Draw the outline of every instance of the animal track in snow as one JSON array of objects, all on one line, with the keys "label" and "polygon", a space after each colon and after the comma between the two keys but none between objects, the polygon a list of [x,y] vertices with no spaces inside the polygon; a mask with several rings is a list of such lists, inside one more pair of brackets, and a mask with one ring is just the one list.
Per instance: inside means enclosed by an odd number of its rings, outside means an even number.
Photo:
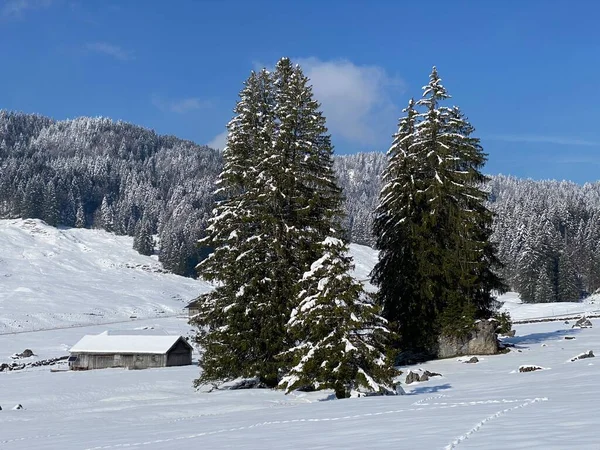
[{"label": "animal track in snow", "polygon": [[432,396],[421,399],[413,403],[412,402],[412,406],[419,406],[428,405],[430,400],[438,399],[440,398],[444,398],[449,397],[446,395],[434,395],[436,396]]},{"label": "animal track in snow", "polygon": [[538,402],[546,401],[549,399],[545,397],[539,398],[529,399],[523,403],[516,406],[499,411],[483,419],[479,422],[471,429],[464,434],[460,436],[454,440],[443,449],[445,450],[452,450],[456,448],[460,443],[467,439],[475,433],[481,429],[481,427],[490,421],[502,416],[514,410],[519,409]]},{"label": "animal track in snow", "polygon": [[[267,421],[244,426],[229,428],[225,428],[193,434],[171,437],[149,441],[128,443],[123,443],[92,447],[87,448],[86,450],[102,450],[137,447],[155,444],[159,444],[197,438],[219,434],[249,430],[256,428],[270,426],[299,423],[331,422],[402,413],[416,411],[422,411],[438,409],[449,409],[459,407],[472,406],[480,402],[461,402],[450,404],[440,404],[439,406],[423,407],[427,404],[419,403],[438,398],[447,397],[443,395],[438,395],[423,399],[413,404],[417,408],[408,408],[334,417],[314,418],[304,418],[281,420]],[[519,408],[538,401],[544,401],[548,399],[534,398],[536,399],[526,399],[525,403],[519,405],[499,412],[483,420],[471,430],[451,444],[445,449],[453,449],[460,442],[478,430],[485,423],[494,418],[504,414],[509,411]],[[493,400],[489,401],[498,403],[524,401],[524,399],[518,400]],[[193,418],[191,416],[182,420]]]}]

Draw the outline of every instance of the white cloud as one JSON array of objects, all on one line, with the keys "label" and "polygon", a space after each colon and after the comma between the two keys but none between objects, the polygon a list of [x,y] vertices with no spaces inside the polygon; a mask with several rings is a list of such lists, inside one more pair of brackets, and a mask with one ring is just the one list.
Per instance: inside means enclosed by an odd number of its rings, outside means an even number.
[{"label": "white cloud", "polygon": [[560,145],[579,146],[588,146],[595,147],[600,146],[600,142],[589,141],[576,138],[568,137],[534,135],[493,135],[486,137],[486,139],[496,141],[532,143],[544,143]]},{"label": "white cloud", "polygon": [[4,17],[19,17],[26,11],[50,7],[53,1],[54,0],[6,0],[3,5],[0,9],[0,15]]},{"label": "white cloud", "polygon": [[210,102],[196,97],[191,97],[175,100],[169,99],[165,99],[159,96],[154,95],[152,98],[152,103],[158,108],[163,111],[181,114],[185,114],[198,109],[206,108],[210,106]]},{"label": "white cloud", "polygon": [[322,61],[314,57],[297,59],[304,72],[311,80],[315,97],[322,105],[323,111],[327,119],[327,125],[332,135],[340,137],[349,142],[361,145],[378,146],[389,143],[401,110],[394,105],[393,95],[402,92],[405,86],[402,80],[387,73],[384,68],[377,66],[360,66],[346,60]]},{"label": "white cloud", "polygon": [[104,42],[96,42],[94,43],[88,43],[86,47],[88,51],[92,51],[106,55],[122,61],[127,61],[133,59],[133,52],[123,49],[122,47]]},{"label": "white cloud", "polygon": [[223,150],[226,144],[227,136],[228,136],[228,132],[226,129],[225,131],[221,133],[214,137],[211,141],[206,144],[209,147],[216,149]]}]

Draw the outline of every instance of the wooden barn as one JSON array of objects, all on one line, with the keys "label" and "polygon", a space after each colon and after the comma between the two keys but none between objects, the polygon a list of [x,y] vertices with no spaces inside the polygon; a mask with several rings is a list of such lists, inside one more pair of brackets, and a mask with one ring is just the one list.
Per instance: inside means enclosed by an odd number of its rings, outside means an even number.
[{"label": "wooden barn", "polygon": [[192,364],[192,347],[182,336],[166,335],[131,334],[116,334],[109,332],[105,332],[98,335],[86,335],[70,349],[69,366],[72,370],[84,370],[121,367],[131,369],[142,369],[156,367],[164,367],[188,365]]}]

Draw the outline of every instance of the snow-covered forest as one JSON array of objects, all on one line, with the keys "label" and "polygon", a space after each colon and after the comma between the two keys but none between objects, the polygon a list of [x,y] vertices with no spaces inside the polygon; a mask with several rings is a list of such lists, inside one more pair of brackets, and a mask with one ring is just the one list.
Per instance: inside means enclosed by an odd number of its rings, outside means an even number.
[{"label": "snow-covered forest", "polygon": [[179,274],[192,275],[194,267],[201,256],[195,245],[212,207],[212,192],[215,178],[221,166],[221,156],[215,150],[170,136],[159,136],[152,131],[136,126],[103,118],[82,118],[58,122],[41,116],[0,111],[0,218],[39,218],[51,225],[62,225],[70,227],[95,227],[121,234],[136,235],[136,247],[144,254],[152,253],[151,234],[158,234],[160,242],[159,257],[165,268]]},{"label": "snow-covered forest", "polygon": [[[195,240],[201,236],[212,207],[214,182],[222,166],[222,157],[218,151],[170,136],[162,136],[141,127],[104,118],[82,118],[60,122],[37,115],[0,111],[0,218],[40,218],[53,225],[103,228],[120,234],[137,235],[138,249],[147,254],[148,234],[159,235],[159,242],[154,243],[165,268],[181,274],[194,275],[193,265],[203,256],[195,246]],[[488,188],[491,194],[489,207],[496,213],[493,239],[498,243],[498,254],[505,266],[501,272],[510,287],[520,293],[525,301],[573,300],[600,287],[600,183],[580,185],[563,181],[532,181],[503,176],[492,176]],[[346,229],[352,242],[373,245],[372,217],[381,187],[380,176],[386,164],[386,157],[382,152],[335,156],[334,167],[345,197]]]}]

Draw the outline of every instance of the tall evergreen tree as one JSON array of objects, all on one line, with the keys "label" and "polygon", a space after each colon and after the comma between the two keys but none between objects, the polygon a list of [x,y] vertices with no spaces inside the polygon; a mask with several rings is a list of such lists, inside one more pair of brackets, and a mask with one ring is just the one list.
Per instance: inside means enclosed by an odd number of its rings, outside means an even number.
[{"label": "tall evergreen tree", "polygon": [[57,195],[55,186],[53,182],[49,182],[46,187],[44,195],[43,214],[43,218],[46,223],[52,226],[57,226],[59,222],[59,207]]},{"label": "tall evergreen tree", "polygon": [[431,313],[416,295],[421,282],[417,264],[418,252],[418,236],[421,219],[427,206],[418,194],[422,177],[420,159],[421,148],[415,145],[417,112],[415,108],[415,103],[412,98],[404,111],[407,115],[400,119],[398,131],[388,152],[389,162],[382,175],[383,185],[374,223],[374,233],[376,237],[376,247],[380,250],[379,261],[373,272],[373,282],[379,286],[378,301],[383,307],[384,315],[396,325],[402,324],[404,336],[414,336],[414,346],[427,346],[426,342],[421,342],[421,324],[432,321]]},{"label": "tall evergreen tree", "polygon": [[152,235],[152,231],[151,226],[148,220],[143,218],[137,224],[134,236],[133,245],[133,249],[137,250],[140,254],[145,255],[152,255],[154,252],[154,241]]},{"label": "tall evergreen tree", "polygon": [[581,291],[581,283],[573,263],[571,255],[565,245],[560,254],[558,260],[557,301],[576,301],[580,299]]},{"label": "tall evergreen tree", "polygon": [[193,323],[198,326],[196,341],[203,349],[201,361],[202,373],[196,384],[224,381],[240,377],[260,377],[262,382],[272,385],[277,383],[277,366],[273,358],[281,349],[284,330],[281,315],[282,306],[278,304],[281,299],[270,295],[270,286],[273,282],[269,266],[276,259],[270,248],[274,235],[268,227],[274,224],[264,213],[268,205],[263,198],[263,188],[276,189],[278,185],[268,186],[268,178],[257,169],[271,147],[273,127],[273,92],[271,76],[265,69],[258,74],[252,73],[246,82],[235,109],[236,116],[228,125],[229,134],[224,152],[224,167],[218,180],[218,188],[215,194],[219,199],[201,245],[212,248],[214,252],[198,266],[198,272],[204,278],[215,283],[215,290],[201,297],[200,313],[195,316]]},{"label": "tall evergreen tree", "polygon": [[442,106],[442,102],[450,97],[434,67],[421,99],[414,104],[411,100],[388,154],[389,158],[374,226],[380,258],[372,273],[373,283],[379,286],[378,300],[383,306],[384,317],[396,324],[400,337],[399,345],[404,349],[435,352],[438,336],[443,333],[454,333],[477,318],[490,316],[491,311],[491,290],[502,290],[504,285],[492,270],[498,263],[494,247],[490,242],[492,215],[485,205],[487,194],[480,186],[486,179],[480,171],[486,159],[478,140],[472,136],[473,128],[459,109]]}]

